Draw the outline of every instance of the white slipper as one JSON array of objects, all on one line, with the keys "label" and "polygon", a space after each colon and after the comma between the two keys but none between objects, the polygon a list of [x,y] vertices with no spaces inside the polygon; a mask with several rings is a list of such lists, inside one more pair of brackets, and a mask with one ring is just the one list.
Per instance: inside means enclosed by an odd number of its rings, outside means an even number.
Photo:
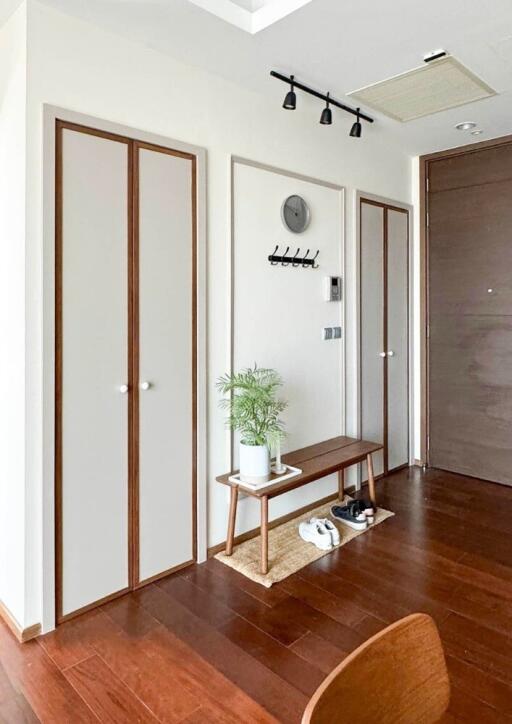
[{"label": "white slipper", "polygon": [[312,518],[310,522],[318,522],[324,525],[328,532],[330,533],[333,547],[340,545],[340,536],[339,532],[337,528],[329,519],[325,518],[324,519]]},{"label": "white slipper", "polygon": [[330,533],[322,522],[316,520],[303,521],[299,526],[299,535],[304,541],[314,543],[316,547],[322,550],[328,550],[332,549],[332,538]]}]

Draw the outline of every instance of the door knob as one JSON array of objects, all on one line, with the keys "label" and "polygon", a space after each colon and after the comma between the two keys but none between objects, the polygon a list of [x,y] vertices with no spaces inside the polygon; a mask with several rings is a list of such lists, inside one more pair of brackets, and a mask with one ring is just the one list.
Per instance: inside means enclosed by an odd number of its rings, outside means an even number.
[{"label": "door knob", "polygon": [[123,384],[119,386],[119,391],[121,394],[125,394],[128,392],[129,388],[127,384]]},{"label": "door knob", "polygon": [[144,381],[140,383],[140,389],[146,391],[150,389],[151,385],[151,383],[147,381]]},{"label": "door knob", "polygon": [[386,352],[382,352],[378,354],[380,355],[379,356],[383,358],[387,357],[386,356]]},{"label": "door knob", "polygon": [[395,351],[390,350],[392,351],[388,351],[387,354],[389,357],[393,357],[395,353],[393,352]]}]

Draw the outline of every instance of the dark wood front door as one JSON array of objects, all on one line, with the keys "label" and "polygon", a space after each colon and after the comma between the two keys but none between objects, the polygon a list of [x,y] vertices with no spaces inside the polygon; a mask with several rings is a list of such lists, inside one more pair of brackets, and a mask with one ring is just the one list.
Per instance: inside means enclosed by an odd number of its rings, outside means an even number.
[{"label": "dark wood front door", "polygon": [[429,464],[435,467],[512,485],[512,142],[429,161],[427,165],[428,191],[428,250],[429,448]]}]

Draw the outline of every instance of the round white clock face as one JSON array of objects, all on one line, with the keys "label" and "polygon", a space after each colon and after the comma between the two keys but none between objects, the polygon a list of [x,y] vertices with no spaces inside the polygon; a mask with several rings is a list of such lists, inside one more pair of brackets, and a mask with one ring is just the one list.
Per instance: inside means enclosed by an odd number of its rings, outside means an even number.
[{"label": "round white clock face", "polygon": [[284,225],[293,233],[301,233],[306,229],[310,221],[310,210],[307,204],[303,198],[297,195],[290,195],[284,202],[281,210],[281,214]]}]

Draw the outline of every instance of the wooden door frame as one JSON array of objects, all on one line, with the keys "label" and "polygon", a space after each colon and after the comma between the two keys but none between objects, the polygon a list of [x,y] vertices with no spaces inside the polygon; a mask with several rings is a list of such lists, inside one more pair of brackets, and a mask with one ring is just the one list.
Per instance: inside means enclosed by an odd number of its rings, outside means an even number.
[{"label": "wooden door frame", "polygon": [[[134,507],[137,467],[134,455],[133,427],[129,423],[138,393],[133,383],[132,353],[133,347],[133,326],[131,322],[134,309],[134,263],[133,184],[134,180],[133,147],[129,138],[97,129],[68,122],[58,118],[55,122],[55,269],[54,274],[55,296],[55,373],[54,378],[55,392],[54,413],[55,460],[55,611],[56,623],[61,623],[118,597],[129,591],[132,585],[131,576],[133,565],[133,553],[132,538],[134,527]],[[63,162],[62,145],[63,133],[67,130],[111,141],[126,146],[126,165],[127,225],[126,254],[128,262],[127,271],[127,293],[126,304],[128,324],[126,340],[127,382],[133,393],[129,395],[127,440],[128,446],[128,527],[127,531],[128,543],[128,584],[123,588],[65,615],[62,611],[63,541],[62,514],[62,394],[63,310],[62,291],[63,269],[62,257],[63,253],[62,221],[63,207]]]},{"label": "wooden door frame", "polygon": [[[42,631],[46,632],[54,628],[59,613],[57,609],[57,588],[59,561],[58,546],[60,533],[57,528],[56,508],[59,504],[59,495],[55,484],[58,476],[59,442],[55,427],[57,407],[56,402],[59,355],[56,346],[56,336],[59,332],[58,311],[58,266],[60,257],[56,243],[59,232],[58,215],[55,200],[60,181],[56,159],[57,145],[57,121],[76,126],[102,137],[111,137],[115,140],[128,139],[128,148],[135,147],[133,141],[194,158],[193,182],[196,186],[195,202],[195,308],[193,316],[196,325],[193,343],[196,349],[195,382],[195,470],[196,482],[193,500],[195,508],[194,545],[197,562],[203,562],[207,556],[207,492],[206,461],[207,425],[206,344],[206,152],[203,148],[45,104],[43,111],[43,229],[42,252],[43,284],[43,486],[42,503]],[[133,156],[128,165],[133,175]],[[133,252],[133,237],[129,246]],[[133,497],[130,504],[133,512]]]},{"label": "wooden door frame", "polygon": [[428,291],[429,287],[428,199],[429,163],[453,157],[464,155],[499,146],[512,144],[512,135],[508,135],[497,138],[444,150],[420,156],[419,161],[419,269],[420,303],[419,317],[420,325],[420,364],[421,368],[420,377],[420,459],[415,462],[429,466],[429,299]]},{"label": "wooden door frame", "polygon": [[[355,195],[356,242],[357,258],[356,262],[357,272],[357,377],[358,419],[357,423],[358,437],[362,437],[362,377],[361,368],[362,360],[361,347],[362,343],[361,326],[361,314],[362,306],[361,291],[362,287],[361,280],[362,269],[361,264],[361,206],[363,202],[382,208],[384,213],[383,243],[385,253],[387,238],[387,214],[390,209],[407,214],[408,219],[407,228],[408,237],[407,242],[408,259],[407,263],[408,333],[408,358],[407,362],[408,374],[407,384],[408,394],[408,461],[405,465],[410,465],[413,460],[414,430],[414,379],[413,356],[413,293],[414,289],[413,280],[412,250],[413,232],[413,207],[409,204],[385,197],[358,190]],[[387,261],[384,255],[384,318],[387,313],[387,276],[386,269]],[[387,437],[387,416],[386,383],[385,385],[384,414],[384,436]],[[358,487],[363,482],[361,478],[361,467],[360,465]],[[384,468],[387,469],[387,449],[384,461]],[[386,374],[387,362],[386,358],[384,374]]]},{"label": "wooden door frame", "polygon": [[[198,396],[197,375],[197,243],[197,198],[198,194],[197,179],[197,156],[193,153],[132,138],[133,156],[132,163],[133,205],[132,212],[133,216],[132,237],[133,258],[131,267],[133,292],[132,296],[134,322],[133,326],[137,341],[132,347],[130,359],[131,367],[129,381],[134,393],[131,397],[133,409],[131,434],[133,438],[132,451],[133,479],[131,485],[131,506],[133,510],[130,535],[131,547],[131,589],[136,590],[186,567],[198,560],[197,527],[197,401]],[[192,224],[192,337],[191,341],[193,366],[192,375],[192,427],[193,431],[192,460],[192,559],[167,569],[144,579],[140,578],[140,545],[139,512],[140,484],[139,473],[140,467],[139,428],[140,424],[139,407],[139,390],[136,382],[139,378],[139,360],[140,356],[139,335],[139,243],[140,227],[139,223],[140,209],[139,181],[140,177],[140,150],[150,151],[184,159],[191,161]]]}]

